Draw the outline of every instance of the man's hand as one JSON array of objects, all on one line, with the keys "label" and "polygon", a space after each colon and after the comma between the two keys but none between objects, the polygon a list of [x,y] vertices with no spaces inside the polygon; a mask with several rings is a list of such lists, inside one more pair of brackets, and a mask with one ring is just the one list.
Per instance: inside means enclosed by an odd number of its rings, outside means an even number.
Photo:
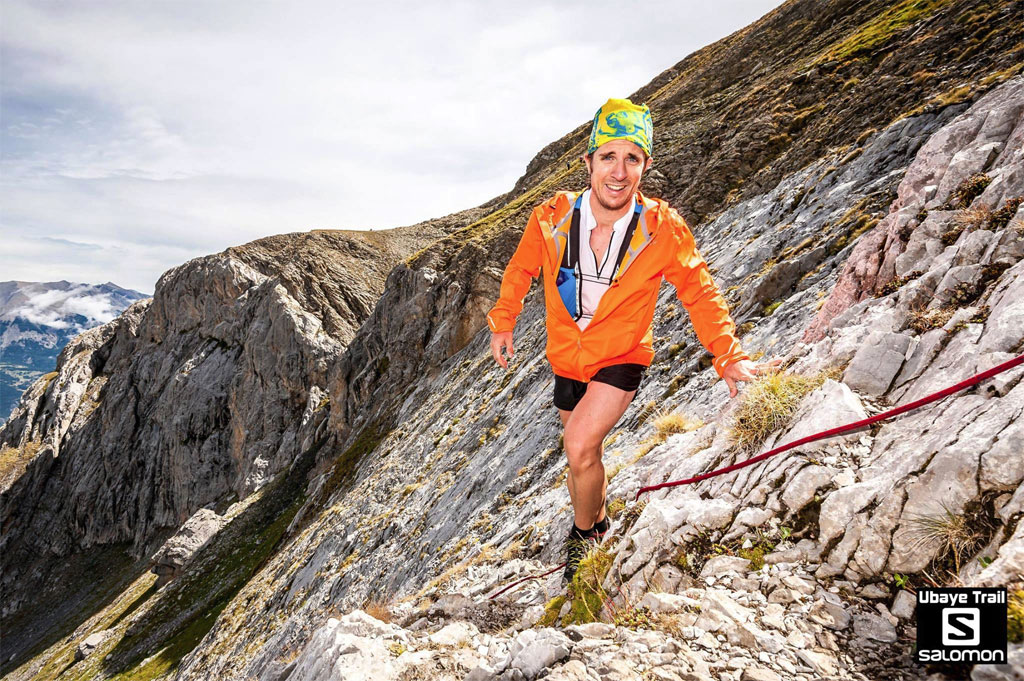
[{"label": "man's hand", "polygon": [[508,357],[511,358],[514,354],[512,332],[492,333],[491,340],[491,346],[492,354],[496,362],[503,368],[507,369],[507,361],[502,352],[502,348],[507,347]]},{"label": "man's hand", "polygon": [[768,362],[756,363],[750,360],[742,360],[727,365],[723,371],[723,377],[730,391],[730,398],[736,397],[738,393],[736,383],[740,381],[747,382],[754,380],[756,376],[772,372],[782,363],[782,359],[775,359]]}]

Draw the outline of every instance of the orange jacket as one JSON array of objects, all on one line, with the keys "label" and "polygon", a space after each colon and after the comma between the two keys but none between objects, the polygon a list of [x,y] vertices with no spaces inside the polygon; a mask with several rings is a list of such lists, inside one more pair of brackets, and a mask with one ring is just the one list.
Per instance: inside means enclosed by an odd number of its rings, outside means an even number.
[{"label": "orange jacket", "polygon": [[553,198],[534,209],[516,250],[504,272],[499,299],[486,316],[492,333],[512,331],[533,279],[544,269],[547,338],[546,355],[555,374],[587,383],[600,368],[618,363],[637,363],[649,366],[654,356],[652,322],[662,276],[675,286],[677,295],[688,312],[700,343],[714,355],[714,366],[720,377],[726,365],[749,357],[741,349],[727,305],[714,282],[684,219],[664,201],[637,194],[642,213],[626,254],[587,327],[581,331],[560,298],[555,282],[568,236],[573,204],[579,193],[557,192]]}]

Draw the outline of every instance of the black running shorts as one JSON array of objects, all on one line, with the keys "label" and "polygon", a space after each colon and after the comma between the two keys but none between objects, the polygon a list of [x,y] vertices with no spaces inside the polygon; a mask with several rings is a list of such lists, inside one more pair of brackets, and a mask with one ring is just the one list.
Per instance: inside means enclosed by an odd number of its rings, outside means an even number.
[{"label": "black running shorts", "polygon": [[[635,391],[639,387],[646,365],[629,363],[612,365],[600,369],[590,380],[605,383],[626,391]],[[555,374],[554,393],[554,405],[559,409],[572,411],[585,394],[588,383],[563,377]]]}]

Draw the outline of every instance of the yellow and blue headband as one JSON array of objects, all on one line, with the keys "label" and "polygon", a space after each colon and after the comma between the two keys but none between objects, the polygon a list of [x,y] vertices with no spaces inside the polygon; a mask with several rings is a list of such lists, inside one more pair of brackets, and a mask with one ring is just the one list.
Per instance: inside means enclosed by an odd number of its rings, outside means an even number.
[{"label": "yellow and blue headband", "polygon": [[648,156],[652,156],[653,125],[649,108],[646,104],[638,106],[627,99],[613,99],[608,100],[595,114],[587,153],[592,154],[600,145],[615,139],[625,139],[633,142],[643,149]]}]

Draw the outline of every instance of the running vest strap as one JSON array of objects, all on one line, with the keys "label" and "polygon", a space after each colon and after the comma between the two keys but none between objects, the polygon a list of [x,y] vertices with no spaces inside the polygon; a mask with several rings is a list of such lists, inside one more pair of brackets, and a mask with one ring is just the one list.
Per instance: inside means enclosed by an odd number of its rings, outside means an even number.
[{"label": "running vest strap", "polygon": [[[567,243],[556,279],[556,286],[563,302],[571,317],[575,320],[582,318],[582,279],[579,268],[581,205],[582,199],[585,192],[581,192],[574,204]],[[632,236],[638,224],[642,208],[641,201],[635,201],[635,209],[622,240],[612,273],[617,271],[628,250]]]}]

